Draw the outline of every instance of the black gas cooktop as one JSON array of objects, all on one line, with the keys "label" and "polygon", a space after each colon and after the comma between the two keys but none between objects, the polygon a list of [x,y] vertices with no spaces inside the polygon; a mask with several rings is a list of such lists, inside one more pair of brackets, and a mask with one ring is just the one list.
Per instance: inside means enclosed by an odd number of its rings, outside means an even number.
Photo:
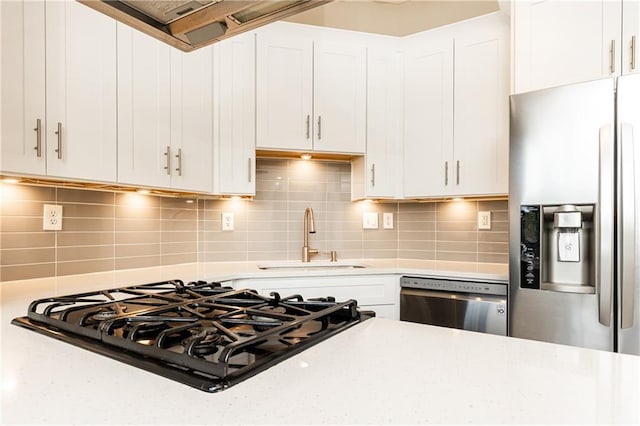
[{"label": "black gas cooktop", "polygon": [[275,292],[268,297],[260,295],[254,290],[235,290],[217,283],[200,281],[186,284],[178,279],[164,282],[132,286],[36,300],[29,305],[28,316],[14,319],[12,323],[107,356],[208,392],[223,390],[345,329],[374,316],[373,312],[358,310],[356,300],[338,303],[331,297],[304,300],[299,294],[283,298]]}]

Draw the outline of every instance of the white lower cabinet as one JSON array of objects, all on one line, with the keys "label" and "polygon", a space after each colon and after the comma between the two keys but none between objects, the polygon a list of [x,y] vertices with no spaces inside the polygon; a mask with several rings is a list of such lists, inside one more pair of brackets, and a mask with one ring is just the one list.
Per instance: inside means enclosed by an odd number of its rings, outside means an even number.
[{"label": "white lower cabinet", "polygon": [[346,275],[342,276],[285,277],[279,278],[252,278],[232,280],[231,284],[234,289],[254,289],[260,294],[268,296],[272,292],[277,292],[283,297],[299,294],[305,299],[332,296],[339,302],[355,299],[362,310],[371,310],[375,312],[377,317],[399,320],[399,275]]}]

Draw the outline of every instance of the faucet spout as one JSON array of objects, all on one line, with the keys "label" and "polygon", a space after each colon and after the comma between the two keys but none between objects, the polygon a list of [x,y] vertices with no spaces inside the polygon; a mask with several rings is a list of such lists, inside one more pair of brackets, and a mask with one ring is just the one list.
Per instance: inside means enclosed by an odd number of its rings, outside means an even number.
[{"label": "faucet spout", "polygon": [[311,256],[318,253],[318,250],[312,249],[309,248],[309,243],[308,239],[310,233],[315,233],[315,222],[313,209],[310,207],[306,207],[304,214],[304,233],[303,237],[302,258],[302,262],[310,262]]}]

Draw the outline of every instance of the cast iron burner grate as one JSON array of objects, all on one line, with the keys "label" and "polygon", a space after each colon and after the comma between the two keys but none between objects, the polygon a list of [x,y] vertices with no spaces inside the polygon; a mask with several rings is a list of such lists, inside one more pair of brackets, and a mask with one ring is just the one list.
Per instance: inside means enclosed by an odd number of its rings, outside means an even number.
[{"label": "cast iron burner grate", "polygon": [[186,284],[179,280],[167,281],[36,300],[29,305],[28,316],[14,319],[12,323],[144,369],[208,392],[223,390],[345,329],[374,316],[374,312],[357,310],[357,301],[336,302],[332,297],[305,300],[299,294],[284,298],[274,292],[268,297],[259,294],[254,290],[237,290],[212,282],[199,281]]}]

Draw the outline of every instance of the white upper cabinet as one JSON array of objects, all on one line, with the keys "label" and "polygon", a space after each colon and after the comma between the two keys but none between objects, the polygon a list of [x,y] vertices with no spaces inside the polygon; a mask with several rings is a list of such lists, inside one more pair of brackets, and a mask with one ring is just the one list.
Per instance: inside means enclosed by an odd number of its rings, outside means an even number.
[{"label": "white upper cabinet", "polygon": [[313,41],[305,37],[298,37],[294,34],[281,34],[270,32],[259,32],[257,37],[256,92],[256,115],[257,137],[256,144],[259,149],[312,150],[313,146],[312,136],[313,56]]},{"label": "white upper cabinet", "polygon": [[504,15],[496,14],[489,17],[470,21],[467,25],[459,26],[455,41],[454,118],[453,172],[450,177],[454,188],[453,192],[459,195],[508,194],[508,169],[509,113],[508,109],[509,83],[508,27]]},{"label": "white upper cabinet", "polygon": [[367,197],[378,198],[395,198],[400,196],[401,190],[400,184],[402,177],[399,172],[401,163],[402,143],[401,119],[402,115],[402,74],[401,70],[402,56],[398,49],[393,47],[368,48],[367,61],[367,136],[365,156],[352,160],[352,199],[358,199]]},{"label": "white upper cabinet", "polygon": [[366,135],[366,48],[362,44],[336,40],[335,34],[326,39],[318,39],[318,33],[308,32],[295,25],[284,26],[280,25],[259,31],[257,38],[256,90],[257,106],[257,149],[265,149],[351,153],[363,153]]},{"label": "white upper cabinet", "polygon": [[366,48],[358,45],[351,45],[347,43],[316,41],[314,45],[314,105],[313,146],[314,150],[328,152],[363,153],[365,148],[366,130]]},{"label": "white upper cabinet", "polygon": [[509,92],[508,25],[503,14],[495,13],[421,34],[412,38],[406,52],[404,91],[404,111],[403,193],[405,198],[477,195],[505,195],[508,190],[508,96]]},{"label": "white upper cabinet", "polygon": [[444,195],[452,185],[450,178],[452,166],[453,124],[454,41],[448,29],[431,31],[416,37],[405,53],[404,98],[404,140],[403,163],[403,194],[406,198]]},{"label": "white upper cabinet", "polygon": [[165,44],[122,24],[118,24],[118,183],[204,192],[211,192],[212,180],[213,111],[213,87],[212,65],[213,55],[210,47],[186,54],[178,51]]},{"label": "white upper cabinet", "polygon": [[170,61],[171,47],[139,32],[123,24],[118,24],[118,183],[162,187],[171,187],[171,170],[167,166],[171,161],[170,153],[171,137],[171,105],[170,92],[171,88]]},{"label": "white upper cabinet", "polygon": [[637,51],[637,42],[633,46],[638,34],[638,0],[623,1],[615,0],[578,1],[554,0],[533,1],[529,0],[513,1],[513,20],[514,68],[513,93],[519,93],[556,86],[618,75],[629,72],[637,72],[637,64],[632,70],[632,57]]},{"label": "white upper cabinet", "polygon": [[214,66],[214,152],[215,165],[214,170],[214,192],[218,194],[255,195],[255,120],[256,116],[255,103],[255,33],[245,33],[222,41],[214,46],[215,55]]},{"label": "white upper cabinet", "polygon": [[44,1],[1,1],[0,6],[1,20],[0,24],[1,38],[1,99],[2,107],[0,170],[6,173],[23,173],[37,175],[46,175],[45,117],[45,9]]},{"label": "white upper cabinet", "polygon": [[116,21],[74,1],[41,2],[37,1],[20,2],[2,2],[2,65],[3,69],[2,170],[15,173],[44,174],[53,177],[100,181],[116,181]]}]

